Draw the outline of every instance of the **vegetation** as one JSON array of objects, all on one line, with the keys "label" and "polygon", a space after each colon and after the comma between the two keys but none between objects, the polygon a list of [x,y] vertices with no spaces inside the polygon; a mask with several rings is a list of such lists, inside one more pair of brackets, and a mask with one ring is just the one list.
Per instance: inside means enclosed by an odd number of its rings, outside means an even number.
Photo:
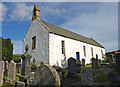
[{"label": "vegetation", "polygon": [[[81,67],[81,70],[88,69],[92,72],[93,76],[93,80],[96,85],[107,85],[118,84],[116,83],[110,82],[108,78],[108,74],[107,76],[104,72],[103,73],[104,69],[109,68],[111,67],[100,67],[99,65],[97,69],[93,69],[91,64],[87,64],[85,67]],[[76,77],[67,77],[68,71],[68,69],[66,68],[62,71],[66,71],[65,72],[62,85],[63,85],[63,87],[67,85],[81,85],[81,74],[79,73],[76,75],[79,77],[74,78]],[[115,71],[115,69],[113,68],[111,68],[114,73]]]},{"label": "vegetation", "polygon": [[11,39],[7,38],[8,39],[2,39],[4,38],[0,37],[2,40],[2,60],[7,61],[9,61],[13,59],[13,43],[11,43]]},{"label": "vegetation", "polygon": [[23,55],[19,54],[14,54],[13,56],[13,60],[16,62],[20,62],[21,60],[21,56]]}]

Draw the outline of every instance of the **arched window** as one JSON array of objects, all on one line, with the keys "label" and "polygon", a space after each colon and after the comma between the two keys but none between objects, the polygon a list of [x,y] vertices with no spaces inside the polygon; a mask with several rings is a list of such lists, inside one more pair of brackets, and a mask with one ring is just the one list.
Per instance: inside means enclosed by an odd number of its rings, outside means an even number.
[{"label": "arched window", "polygon": [[93,48],[91,46],[91,55],[93,59]]},{"label": "arched window", "polygon": [[103,51],[101,49],[101,53],[103,59],[104,58]]},{"label": "arched window", "polygon": [[86,47],[84,45],[83,48],[84,55],[86,58]]}]

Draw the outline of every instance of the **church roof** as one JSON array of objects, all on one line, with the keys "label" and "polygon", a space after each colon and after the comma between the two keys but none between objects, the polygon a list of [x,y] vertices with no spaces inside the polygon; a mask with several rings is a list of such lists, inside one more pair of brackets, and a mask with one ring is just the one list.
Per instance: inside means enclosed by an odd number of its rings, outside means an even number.
[{"label": "church roof", "polygon": [[56,26],[47,22],[41,21],[40,21],[46,28],[47,30],[48,28],[49,33],[53,33],[57,35],[63,36],[68,38],[80,41],[86,43],[100,47],[105,48],[97,42],[91,38],[88,38],[75,33],[67,30],[63,28]]}]

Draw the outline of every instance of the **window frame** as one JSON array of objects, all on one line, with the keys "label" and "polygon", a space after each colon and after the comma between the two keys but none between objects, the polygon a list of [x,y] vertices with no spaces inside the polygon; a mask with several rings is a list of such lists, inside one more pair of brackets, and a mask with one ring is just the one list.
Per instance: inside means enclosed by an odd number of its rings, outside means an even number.
[{"label": "window frame", "polygon": [[83,46],[84,57],[86,57],[86,46]]},{"label": "window frame", "polygon": [[65,41],[63,40],[61,40],[61,46],[62,54],[65,55]]},{"label": "window frame", "polygon": [[[31,38],[33,39],[32,40],[31,49],[34,50],[36,49],[36,36],[35,36]],[[35,39],[35,44],[34,42]]]}]

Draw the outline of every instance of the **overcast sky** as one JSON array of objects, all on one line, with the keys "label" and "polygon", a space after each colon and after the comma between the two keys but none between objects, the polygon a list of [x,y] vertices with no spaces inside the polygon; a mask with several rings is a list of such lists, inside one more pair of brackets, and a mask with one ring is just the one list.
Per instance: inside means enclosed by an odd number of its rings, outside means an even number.
[{"label": "overcast sky", "polygon": [[106,48],[106,52],[111,51],[117,50],[118,48],[118,9],[117,2],[75,2],[77,3],[69,2],[63,3],[57,2],[59,3],[52,2],[54,3],[50,2],[42,3],[44,2],[38,3],[9,3],[5,2],[0,4],[0,9],[2,6],[2,18],[0,18],[0,21],[2,21],[2,35],[5,39],[6,38],[10,37],[14,45],[14,54],[21,54],[22,52],[22,41],[28,29],[31,22],[32,16],[32,12],[34,4],[36,4],[39,6],[40,10],[40,19],[42,20],[61,27],[79,34],[89,38],[93,38],[94,39]]}]

